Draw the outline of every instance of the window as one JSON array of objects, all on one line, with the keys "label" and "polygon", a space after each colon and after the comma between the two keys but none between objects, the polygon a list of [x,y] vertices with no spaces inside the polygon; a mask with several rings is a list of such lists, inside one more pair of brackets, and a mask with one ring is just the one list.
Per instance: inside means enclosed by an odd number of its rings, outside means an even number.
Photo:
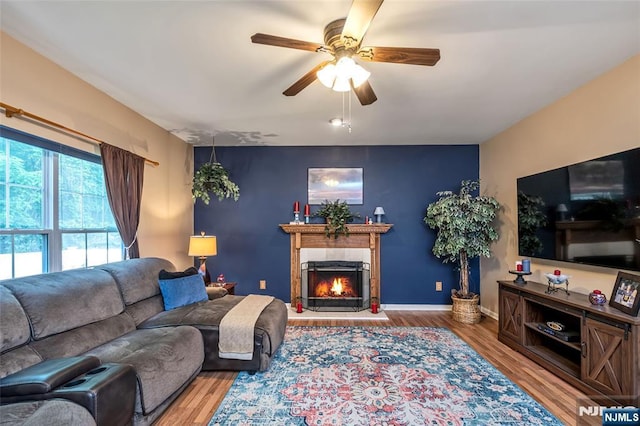
[{"label": "window", "polygon": [[123,246],[108,204],[100,157],[24,133],[0,126],[0,279],[9,278],[97,265],[123,259]]}]

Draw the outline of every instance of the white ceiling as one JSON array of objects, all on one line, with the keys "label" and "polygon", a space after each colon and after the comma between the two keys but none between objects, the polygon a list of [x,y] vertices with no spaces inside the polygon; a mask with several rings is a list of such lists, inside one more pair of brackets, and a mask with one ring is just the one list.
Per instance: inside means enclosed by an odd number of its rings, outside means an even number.
[{"label": "white ceiling", "polygon": [[362,145],[393,144],[476,144],[484,141],[640,52],[640,1],[423,1],[385,0],[365,37],[363,45],[440,48],[442,59],[434,67],[361,62],[372,74],[370,81],[379,101],[363,108],[352,95],[352,132],[328,125],[328,119],[343,115],[343,96],[315,82],[293,98],[280,93],[328,55],[250,43],[250,35],[259,32],[321,43],[325,24],[347,15],[351,0],[317,1],[0,1],[1,29],[152,121],[192,143],[210,145],[210,133],[216,133],[216,145]]}]

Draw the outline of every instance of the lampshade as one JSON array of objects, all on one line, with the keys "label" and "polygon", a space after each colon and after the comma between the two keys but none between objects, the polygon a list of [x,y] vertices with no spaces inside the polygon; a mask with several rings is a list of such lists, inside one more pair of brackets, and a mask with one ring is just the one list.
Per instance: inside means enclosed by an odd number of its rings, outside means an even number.
[{"label": "lampshade", "polygon": [[564,213],[568,212],[568,208],[567,208],[566,204],[559,204],[557,207],[557,211],[560,212],[564,212]]},{"label": "lampshade", "polygon": [[217,255],[217,243],[216,236],[207,236],[203,234],[199,236],[190,236],[188,255],[202,257],[213,256]]},{"label": "lampshade", "polygon": [[336,91],[342,92],[349,91],[352,85],[357,88],[369,78],[370,73],[356,63],[352,58],[346,56],[341,58],[335,63],[330,63],[325,66],[316,73],[317,77],[323,85]]},{"label": "lampshade", "polygon": [[374,215],[384,215],[385,213],[383,207],[376,207],[374,211]]}]

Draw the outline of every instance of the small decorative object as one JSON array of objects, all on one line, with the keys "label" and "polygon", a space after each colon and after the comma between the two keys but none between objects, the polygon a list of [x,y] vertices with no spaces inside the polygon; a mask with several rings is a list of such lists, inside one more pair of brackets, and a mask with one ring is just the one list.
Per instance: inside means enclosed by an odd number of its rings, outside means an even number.
[{"label": "small decorative object", "polygon": [[379,302],[378,298],[372,297],[371,300],[371,311],[373,314],[377,314],[379,311]]},{"label": "small decorative object", "polygon": [[640,276],[622,272],[618,272],[616,280],[610,300],[609,305],[619,310],[632,316],[637,316],[640,309],[640,295],[638,294],[640,291]]},{"label": "small decorative object", "polygon": [[322,205],[322,206],[314,215],[314,216],[326,218],[325,235],[329,238],[332,236],[337,239],[340,233],[348,237],[349,234],[347,224],[353,222],[353,218],[358,218],[361,216],[357,213],[352,213],[349,208],[348,204],[339,200],[332,202],[325,200]]},{"label": "small decorative object", "polygon": [[305,220],[305,224],[309,224],[310,218],[310,206],[309,204],[305,204],[304,213]]},{"label": "small decorative object", "polygon": [[591,304],[596,305],[603,305],[607,302],[607,298],[606,297],[601,291],[596,289],[590,293],[589,294],[589,300]]},{"label": "small decorative object", "polygon": [[303,311],[303,307],[302,298],[300,297],[297,298],[296,307],[296,313],[302,313]]},{"label": "small decorative object", "polygon": [[522,271],[525,272],[531,272],[531,266],[530,259],[523,259],[522,262]]},{"label": "small decorative object", "polygon": [[226,281],[225,278],[224,274],[219,274],[219,275],[216,280],[218,285],[219,286],[223,286]]},{"label": "small decorative object", "polygon": [[569,276],[567,275],[560,274],[560,270],[555,270],[553,274],[549,273],[545,274],[548,280],[548,287],[545,293],[550,294],[555,292],[559,290],[559,286],[565,285],[564,290],[568,296],[570,294],[568,290],[569,280],[568,282]]},{"label": "small decorative object", "polygon": [[555,331],[563,331],[565,328],[565,326],[561,323],[554,321],[549,321],[546,323],[548,327]]},{"label": "small decorative object", "polygon": [[523,269],[522,261],[517,261],[516,264],[516,268],[515,270],[520,272],[524,270]]},{"label": "small decorative object", "polygon": [[568,210],[569,212],[567,205],[563,203],[562,203],[557,206],[556,210],[558,214],[558,219],[561,221],[566,221]]},{"label": "small decorative object", "polygon": [[531,275],[531,272],[525,272],[521,270],[510,270],[509,273],[516,275],[518,276],[516,278],[513,282],[517,284],[527,284],[527,281],[522,277],[527,275]]},{"label": "small decorative object", "polygon": [[300,208],[299,201],[295,201],[293,205],[294,221],[295,224],[299,224],[300,222],[299,216],[300,210]]},{"label": "small decorative object", "polygon": [[376,222],[378,223],[382,223],[382,216],[385,215],[385,211],[384,211],[383,207],[376,207],[374,211],[374,215],[376,216]]},{"label": "small decorative object", "polygon": [[369,223],[369,218],[370,217],[366,216],[365,217],[364,223],[367,224]]}]

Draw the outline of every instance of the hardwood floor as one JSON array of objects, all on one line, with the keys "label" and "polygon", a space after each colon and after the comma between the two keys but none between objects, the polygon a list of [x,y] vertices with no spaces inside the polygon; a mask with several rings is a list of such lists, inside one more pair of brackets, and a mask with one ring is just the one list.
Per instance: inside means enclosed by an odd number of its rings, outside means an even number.
[{"label": "hardwood floor", "polygon": [[[449,328],[494,366],[567,425],[576,425],[576,404],[577,398],[585,397],[583,393],[497,340],[497,321],[484,317],[480,323],[475,325],[462,324],[452,321],[450,312],[394,311],[386,311],[390,321],[381,321],[307,320],[290,320],[288,325],[327,326],[429,326]],[[206,425],[235,379],[237,373],[223,372],[202,372],[185,390],[181,395],[157,421],[155,426],[194,425]]]}]

